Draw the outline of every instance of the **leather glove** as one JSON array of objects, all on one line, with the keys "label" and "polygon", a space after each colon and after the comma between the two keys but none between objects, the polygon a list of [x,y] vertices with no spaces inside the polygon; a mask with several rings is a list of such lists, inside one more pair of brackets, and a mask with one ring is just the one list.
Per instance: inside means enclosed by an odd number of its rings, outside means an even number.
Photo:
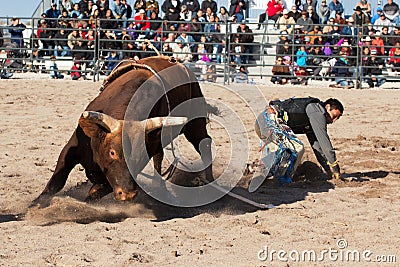
[{"label": "leather glove", "polygon": [[340,173],[338,172],[333,172],[331,176],[331,177],[333,180],[337,180],[341,179]]}]

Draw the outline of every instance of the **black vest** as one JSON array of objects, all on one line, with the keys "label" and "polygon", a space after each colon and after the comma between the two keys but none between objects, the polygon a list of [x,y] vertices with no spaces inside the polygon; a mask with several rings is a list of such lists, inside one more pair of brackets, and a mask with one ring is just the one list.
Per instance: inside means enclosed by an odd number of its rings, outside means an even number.
[{"label": "black vest", "polygon": [[312,131],[311,125],[308,117],[306,113],[306,106],[311,103],[323,103],[319,99],[311,97],[306,98],[290,98],[283,101],[279,100],[275,100],[270,102],[269,104],[275,107],[275,108],[278,113],[278,117],[284,120],[288,126],[292,129],[295,134],[302,134],[307,133]]}]

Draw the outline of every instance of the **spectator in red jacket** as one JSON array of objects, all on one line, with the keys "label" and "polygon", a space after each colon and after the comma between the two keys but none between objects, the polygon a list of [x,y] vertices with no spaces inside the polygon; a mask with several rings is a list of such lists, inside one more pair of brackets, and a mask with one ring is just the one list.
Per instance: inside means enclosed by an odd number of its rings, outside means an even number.
[{"label": "spectator in red jacket", "polygon": [[71,69],[70,73],[72,80],[80,80],[82,78],[81,67],[80,63],[79,61],[75,61],[73,67]]},{"label": "spectator in red jacket", "polygon": [[145,11],[144,9],[140,9],[138,13],[134,18],[136,30],[140,30],[144,34],[145,32],[150,30],[150,23],[149,18],[145,15]]},{"label": "spectator in red jacket", "polygon": [[258,31],[261,27],[261,23],[263,23],[267,18],[275,21],[275,23],[282,13],[284,8],[281,1],[279,0],[270,0],[267,5],[267,9],[264,11],[266,12],[259,15],[259,18]]}]

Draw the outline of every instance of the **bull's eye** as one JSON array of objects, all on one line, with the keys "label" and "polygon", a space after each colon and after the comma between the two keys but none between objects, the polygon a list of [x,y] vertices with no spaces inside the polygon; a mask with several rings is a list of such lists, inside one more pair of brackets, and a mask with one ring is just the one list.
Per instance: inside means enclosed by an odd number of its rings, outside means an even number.
[{"label": "bull's eye", "polygon": [[118,156],[115,150],[114,149],[110,149],[110,150],[109,154],[112,159],[117,159],[118,157]]}]

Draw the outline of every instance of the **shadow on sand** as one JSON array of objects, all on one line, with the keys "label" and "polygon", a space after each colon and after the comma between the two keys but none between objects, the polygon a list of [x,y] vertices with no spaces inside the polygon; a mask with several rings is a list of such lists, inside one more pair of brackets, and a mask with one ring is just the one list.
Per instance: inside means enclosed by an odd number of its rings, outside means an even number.
[{"label": "shadow on sand", "polygon": [[[86,224],[97,221],[112,223],[120,222],[128,218],[145,217],[156,222],[179,218],[190,218],[205,213],[217,216],[224,214],[236,215],[255,212],[261,209],[227,195],[216,201],[207,205],[191,208],[176,207],[157,201],[142,191],[139,192],[133,203],[120,203],[114,200],[111,194],[97,202],[90,204],[83,202],[90,187],[90,183],[82,183],[59,194],[53,199],[48,207],[40,208],[30,208],[25,215],[16,215],[10,214],[0,215],[0,223],[24,219],[33,221],[40,225],[50,225],[68,221]],[[305,162],[300,166],[292,183],[282,186],[278,186],[273,179],[266,179],[262,185],[254,192],[250,193],[247,189],[247,184],[251,179],[251,175],[243,177],[239,183],[231,192],[255,202],[265,204],[271,204],[275,207],[284,204],[289,204],[304,200],[311,193],[323,193],[335,188],[335,184],[330,181],[326,180],[326,176],[317,165],[311,162]],[[193,181],[198,174],[188,173],[177,170],[172,179],[174,183],[190,186],[187,181]],[[371,179],[384,178],[390,173],[385,171],[373,171],[347,174],[349,176],[361,178],[366,180]],[[341,182],[345,187],[347,183],[360,184],[358,180],[354,182]]]}]

